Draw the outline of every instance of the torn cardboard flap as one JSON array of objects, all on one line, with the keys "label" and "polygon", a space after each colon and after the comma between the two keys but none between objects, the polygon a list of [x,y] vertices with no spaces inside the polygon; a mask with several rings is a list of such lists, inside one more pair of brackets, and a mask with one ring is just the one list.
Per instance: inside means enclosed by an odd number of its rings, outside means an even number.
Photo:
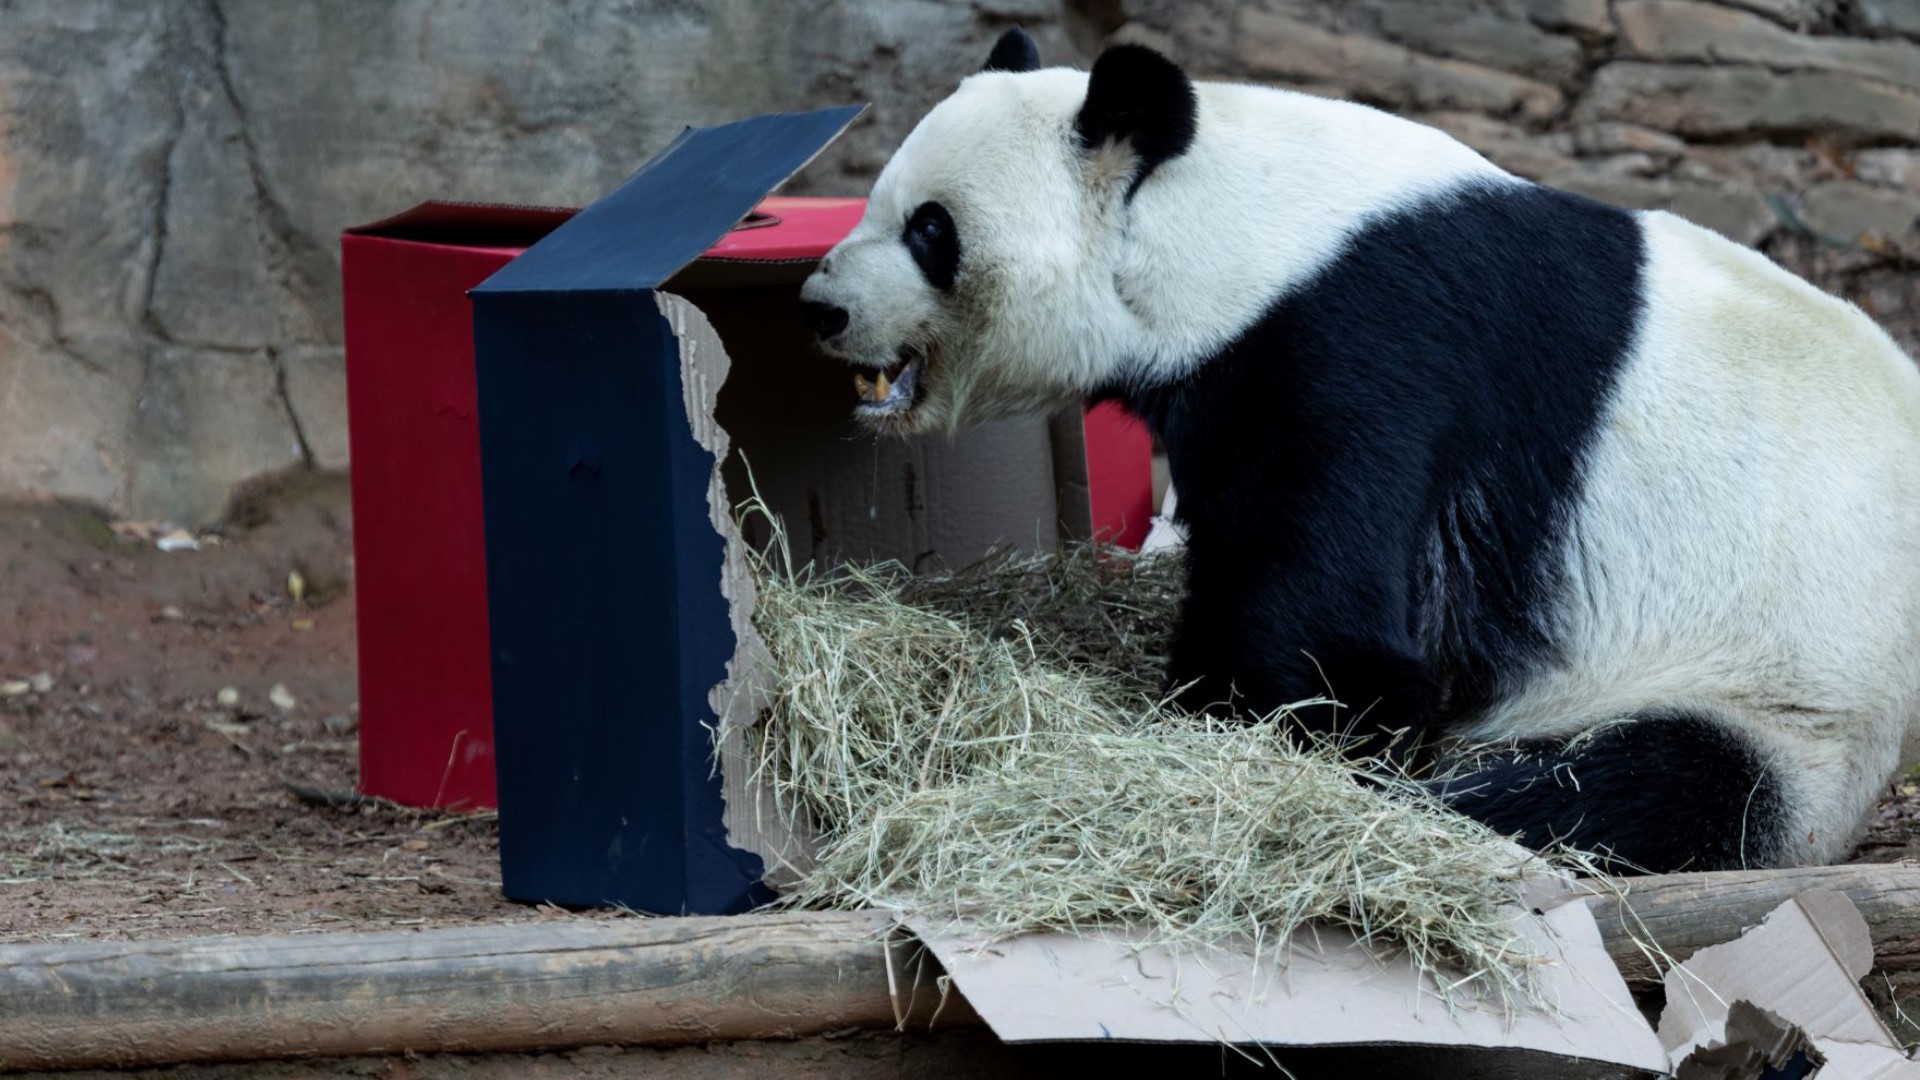
[{"label": "torn cardboard flap", "polygon": [[[1791,1053],[1791,1041],[1780,1031],[1755,1019],[1766,1014],[1804,1033],[1825,1063],[1815,1075],[1826,1080],[1875,1080],[1879,1078],[1920,1078],[1920,1064],[1909,1060],[1878,1018],[1857,983],[1873,966],[1871,939],[1864,919],[1844,893],[1814,889],[1779,906],[1759,925],[1732,942],[1702,949],[1665,976],[1667,1004],[1659,1025],[1659,1038],[1683,1076],[1708,1080],[1733,1073],[1706,1067],[1736,1061],[1742,1042],[1757,1052]],[[1734,1012],[1740,1002],[1753,1007]]]},{"label": "torn cardboard flap", "polygon": [[1567,1067],[1551,1075],[1614,1076],[1635,1072],[1666,1073],[1668,1059],[1610,958],[1586,903],[1561,902],[1538,916],[1513,908],[1515,929],[1547,959],[1539,971],[1542,1000],[1552,1004],[1551,1013],[1473,1001],[1470,991],[1456,991],[1449,1002],[1438,985],[1404,958],[1382,959],[1343,929],[1305,928],[1277,956],[1220,950],[1174,952],[1164,947],[1140,948],[1124,936],[1088,937],[1036,933],[990,944],[964,926],[949,927],[921,917],[905,923],[939,959],[963,996],[1004,1042],[1105,1040],[1314,1046],[1372,1044],[1534,1051],[1561,1059]]},{"label": "torn cardboard flap", "polygon": [[653,296],[679,344],[680,379],[689,423],[695,441],[713,457],[707,493],[708,521],[723,540],[724,551],[719,590],[726,604],[735,643],[733,654],[726,662],[726,679],[710,688],[707,699],[719,724],[714,736],[722,781],[723,819],[730,841],[762,858],[767,886],[777,889],[789,888],[799,878],[810,839],[803,823],[792,829],[776,807],[771,791],[749,775],[745,729],[756,721],[771,689],[767,674],[766,647],[751,619],[758,600],[745,543],[734,520],[735,509],[724,482],[722,465],[730,457],[731,439],[716,417],[719,394],[732,365],[715,329],[700,309],[679,296],[659,291]]},{"label": "torn cardboard flap", "polygon": [[1746,1080],[1767,1075],[1769,1069],[1796,1076],[1813,1076],[1812,1070],[1827,1063],[1804,1030],[1745,1000],[1737,1000],[1729,1008],[1724,1043],[1715,1047],[1703,1047],[1690,1054],[1678,1069],[1675,1080]]},{"label": "torn cardboard flap", "polygon": [[785,818],[761,779],[750,774],[745,738],[771,694],[764,646],[752,622],[756,597],[747,552],[770,543],[766,521],[749,516],[744,537],[734,518],[739,506],[756,495],[786,528],[789,554],[796,564],[894,560],[917,570],[962,566],[1002,544],[1028,550],[1055,550],[1063,541],[1086,539],[1092,531],[1082,419],[1078,411],[981,425],[951,438],[881,439],[854,428],[844,366],[814,350],[790,289],[735,284],[712,272],[685,296],[663,290],[652,294],[677,346],[681,392],[693,439],[712,460],[705,490],[705,517],[724,545],[719,584],[734,642],[723,680],[708,687],[707,702],[718,722],[716,734],[726,842],[762,859],[764,884],[778,891],[791,887],[810,863],[813,837],[809,823]]},{"label": "torn cardboard flap", "polygon": [[[804,321],[796,290],[816,260],[860,217],[861,200],[771,202],[768,194],[835,140],[861,107],[756,117],[684,133],[607,197],[572,215],[471,289],[489,669],[500,782],[502,889],[510,899],[703,915],[745,911],[770,898],[807,848],[738,767],[741,746],[762,698],[745,547],[769,540],[764,521],[733,527],[740,501],[757,493],[785,525],[799,564],[895,560],[915,570],[968,564],[998,545],[1042,551],[1092,535],[1091,474],[1080,416],[1019,418],[946,438],[878,439],[857,424],[846,365],[822,354]],[[759,226],[731,232],[760,206]]]}]

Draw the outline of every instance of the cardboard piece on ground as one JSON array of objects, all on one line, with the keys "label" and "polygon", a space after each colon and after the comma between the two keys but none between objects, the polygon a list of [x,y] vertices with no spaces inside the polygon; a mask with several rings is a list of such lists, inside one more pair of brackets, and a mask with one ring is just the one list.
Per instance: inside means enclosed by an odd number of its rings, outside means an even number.
[{"label": "cardboard piece on ground", "polygon": [[[1835,1080],[1920,1079],[1920,1064],[1909,1060],[1875,1014],[1858,984],[1873,966],[1871,938],[1864,919],[1844,893],[1814,889],[1780,905],[1762,923],[1731,942],[1703,949],[1665,976],[1667,1007],[1660,1020],[1659,1037],[1677,1066],[1687,1070],[1697,1052],[1773,1034],[1756,1032],[1749,1012],[1745,1023],[1729,1022],[1733,1004],[1744,1001],[1803,1031],[1826,1063],[1816,1075]],[[1714,1080],[1720,1072],[1690,1070],[1682,1075]]]},{"label": "cardboard piece on ground", "polygon": [[1734,1001],[1725,1022],[1725,1043],[1715,1047],[1703,1047],[1692,1052],[1679,1067],[1675,1080],[1743,1080],[1747,1078],[1785,1075],[1794,1077],[1809,1076],[1826,1061],[1814,1047],[1811,1037],[1798,1027],[1746,1000]]},{"label": "cardboard piece on ground", "polygon": [[1160,947],[1138,949],[1123,937],[1083,938],[1057,934],[1028,935],[987,945],[966,930],[912,917],[906,925],[932,950],[967,1001],[1003,1041],[1120,1041],[1257,1044],[1296,1047],[1384,1044],[1403,1046],[1424,1064],[1418,1075],[1437,1075],[1449,1061],[1465,1075],[1491,1075],[1500,1070],[1486,1059],[1506,1053],[1530,1061],[1523,1074],[1538,1077],[1607,1077],[1665,1073],[1668,1059],[1608,955],[1588,905],[1565,896],[1538,916],[1514,908],[1515,928],[1549,960],[1541,972],[1544,997],[1560,1015],[1473,1002],[1461,991],[1451,1009],[1436,984],[1403,958],[1381,959],[1341,929],[1324,928],[1299,932],[1280,958],[1219,950],[1175,953]]}]

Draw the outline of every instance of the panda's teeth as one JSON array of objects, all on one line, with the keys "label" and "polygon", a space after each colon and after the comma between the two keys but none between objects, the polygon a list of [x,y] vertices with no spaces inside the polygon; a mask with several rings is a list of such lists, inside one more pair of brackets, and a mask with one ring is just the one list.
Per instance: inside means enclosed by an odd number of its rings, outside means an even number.
[{"label": "panda's teeth", "polygon": [[910,354],[901,358],[891,368],[855,373],[854,385],[863,409],[867,410],[869,415],[896,415],[913,408],[921,356]]}]

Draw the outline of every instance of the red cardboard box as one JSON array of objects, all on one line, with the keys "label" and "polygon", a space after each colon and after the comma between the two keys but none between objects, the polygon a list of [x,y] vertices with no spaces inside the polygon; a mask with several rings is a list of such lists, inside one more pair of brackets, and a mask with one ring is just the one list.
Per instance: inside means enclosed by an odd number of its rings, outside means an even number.
[{"label": "red cardboard box", "polygon": [[[467,292],[575,214],[575,210],[432,202],[342,235],[342,252],[359,634],[361,792],[408,805],[474,809],[497,805],[487,620],[488,607],[474,363],[473,318]],[[829,251],[858,221],[865,200],[771,197],[696,263],[736,280],[760,267],[785,281]],[[1111,542],[1138,548],[1152,517],[1149,438],[1142,427],[1114,406],[1101,406],[1085,416],[1086,463],[1094,534]]]},{"label": "red cardboard box", "polygon": [[344,234],[342,248],[361,708],[361,791],[410,805],[477,808],[495,806],[483,529],[471,311],[465,293],[571,215],[568,210],[429,204]]}]

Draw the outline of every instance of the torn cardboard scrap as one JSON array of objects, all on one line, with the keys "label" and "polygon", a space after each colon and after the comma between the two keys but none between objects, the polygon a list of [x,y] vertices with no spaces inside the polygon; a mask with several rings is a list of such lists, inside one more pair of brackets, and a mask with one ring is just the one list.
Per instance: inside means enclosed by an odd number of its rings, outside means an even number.
[{"label": "torn cardboard scrap", "polygon": [[961,926],[949,927],[921,918],[906,922],[942,963],[957,989],[1002,1040],[1009,1042],[1105,1040],[1250,1044],[1299,1047],[1376,1044],[1537,1052],[1558,1060],[1553,1076],[1592,1077],[1666,1073],[1669,1060],[1608,955],[1589,907],[1569,894],[1534,914],[1514,908],[1516,930],[1547,959],[1540,972],[1542,1001],[1551,1002],[1551,1011],[1477,1003],[1470,988],[1448,993],[1404,959],[1382,959],[1343,930],[1304,930],[1283,948],[1259,956],[1222,950],[1173,952],[1163,947],[1142,947],[1120,935],[1096,938],[1040,933],[988,944]]},{"label": "torn cardboard scrap", "polygon": [[1732,942],[1706,948],[1666,975],[1667,1004],[1658,1034],[1684,1080],[1725,1080],[1765,1075],[1796,1075],[1788,1063],[1810,1043],[1806,1061],[1819,1067],[1811,1075],[1827,1080],[1920,1080],[1920,1063],[1911,1062],[1877,1017],[1858,984],[1873,966],[1872,944],[1865,921],[1844,893],[1814,889],[1779,906],[1759,925]]},{"label": "torn cardboard scrap", "polygon": [[1702,1047],[1691,1053],[1676,1071],[1676,1080],[1745,1080],[1757,1077],[1763,1080],[1799,1080],[1812,1076],[1826,1062],[1804,1030],[1745,1000],[1737,1000],[1729,1008],[1722,1045]]}]

